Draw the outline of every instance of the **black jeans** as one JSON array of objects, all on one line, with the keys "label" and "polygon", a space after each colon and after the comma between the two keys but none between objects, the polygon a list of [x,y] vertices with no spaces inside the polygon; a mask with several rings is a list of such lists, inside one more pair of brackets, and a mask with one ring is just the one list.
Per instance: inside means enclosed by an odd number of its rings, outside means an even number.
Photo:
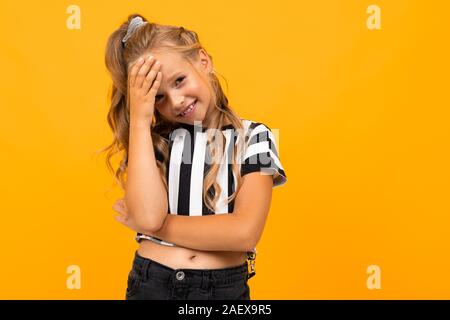
[{"label": "black jeans", "polygon": [[250,300],[250,288],[247,283],[248,267],[248,261],[239,266],[217,269],[174,269],[150,259],[140,256],[136,250],[131,271],[129,272],[125,299],[128,300],[232,300]]}]

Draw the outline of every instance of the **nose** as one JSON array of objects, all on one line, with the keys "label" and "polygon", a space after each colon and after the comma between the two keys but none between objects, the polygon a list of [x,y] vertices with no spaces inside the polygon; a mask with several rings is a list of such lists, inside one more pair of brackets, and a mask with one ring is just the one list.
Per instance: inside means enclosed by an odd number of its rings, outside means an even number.
[{"label": "nose", "polygon": [[178,113],[180,113],[185,107],[185,101],[184,97],[174,97],[173,100],[173,109]]},{"label": "nose", "polygon": [[175,104],[177,105],[175,106],[184,107],[184,98],[181,98],[177,100],[180,102]]}]

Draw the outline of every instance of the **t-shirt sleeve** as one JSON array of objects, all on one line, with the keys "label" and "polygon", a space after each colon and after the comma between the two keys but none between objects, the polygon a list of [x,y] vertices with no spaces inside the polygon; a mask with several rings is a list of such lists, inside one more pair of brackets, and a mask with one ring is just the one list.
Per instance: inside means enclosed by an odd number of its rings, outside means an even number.
[{"label": "t-shirt sleeve", "polygon": [[261,172],[261,174],[269,175],[273,175],[273,187],[280,186],[287,182],[287,177],[280,160],[275,141],[275,138],[270,128],[260,122],[252,129],[247,132],[245,140],[247,140],[243,158],[241,165],[241,176],[253,172]]}]

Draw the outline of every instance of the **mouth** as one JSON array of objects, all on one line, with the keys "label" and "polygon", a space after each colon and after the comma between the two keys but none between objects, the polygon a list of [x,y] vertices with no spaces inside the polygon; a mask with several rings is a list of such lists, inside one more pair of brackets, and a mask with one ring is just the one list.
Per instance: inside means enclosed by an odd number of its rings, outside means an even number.
[{"label": "mouth", "polygon": [[192,104],[187,107],[184,111],[179,114],[179,116],[184,117],[186,117],[193,113],[194,109],[195,111],[197,100],[195,100]]}]

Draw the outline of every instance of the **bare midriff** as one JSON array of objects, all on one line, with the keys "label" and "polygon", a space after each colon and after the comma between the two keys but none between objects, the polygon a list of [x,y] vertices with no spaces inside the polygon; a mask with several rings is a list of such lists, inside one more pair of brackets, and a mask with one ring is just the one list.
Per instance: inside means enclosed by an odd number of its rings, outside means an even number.
[{"label": "bare midriff", "polygon": [[138,254],[146,258],[150,259],[174,269],[188,268],[191,269],[216,269],[232,267],[241,265],[246,261],[247,257],[246,252],[226,251],[202,251],[180,247],[172,247],[159,244],[150,240],[142,239],[138,250]]}]

